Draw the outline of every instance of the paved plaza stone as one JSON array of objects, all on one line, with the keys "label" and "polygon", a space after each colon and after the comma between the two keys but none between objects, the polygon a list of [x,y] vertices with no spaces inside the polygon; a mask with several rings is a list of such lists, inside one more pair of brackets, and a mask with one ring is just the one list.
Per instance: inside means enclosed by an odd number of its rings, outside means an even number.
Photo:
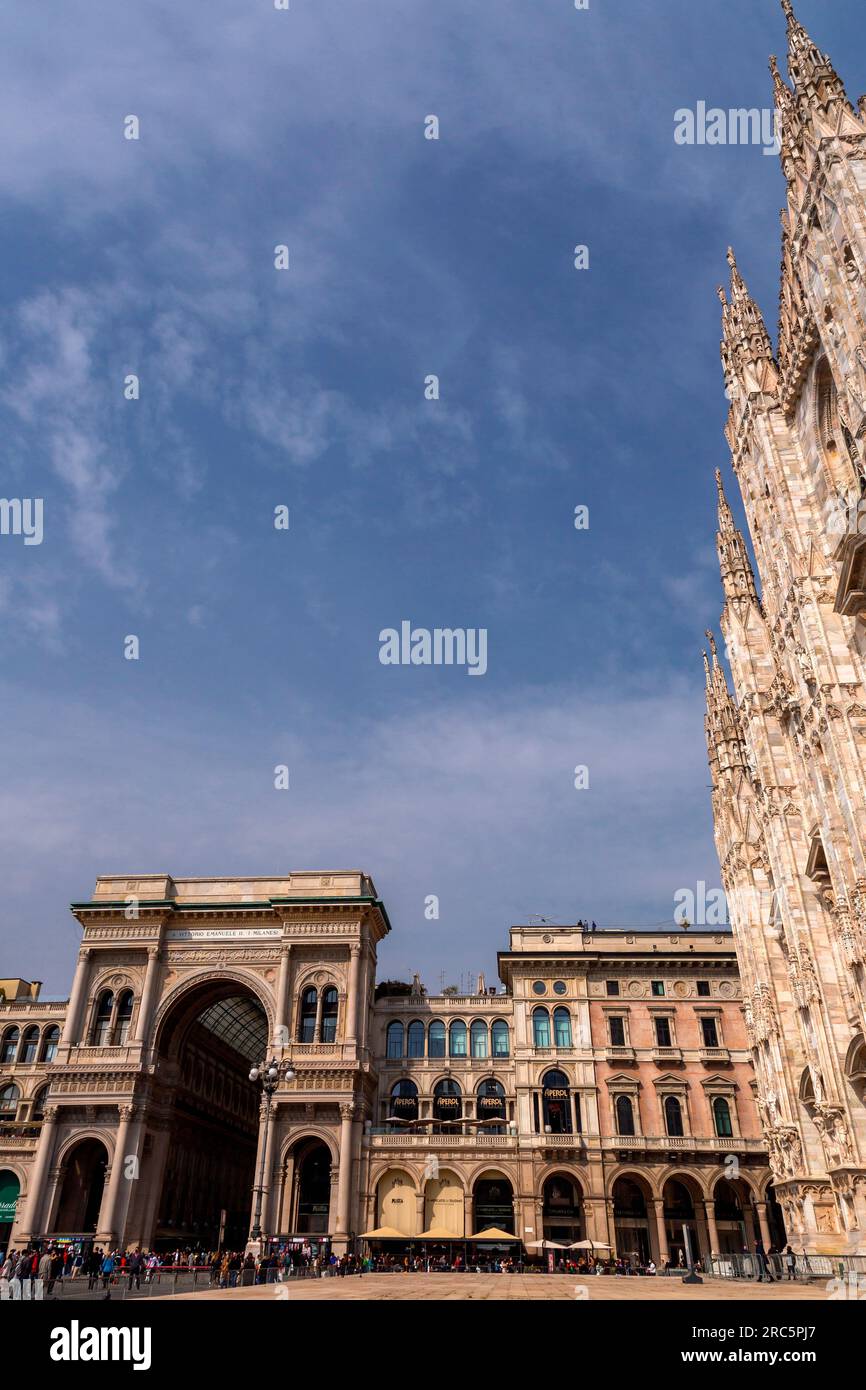
[{"label": "paved plaza stone", "polygon": [[282,1284],[252,1286],[233,1290],[210,1290],[178,1295],[177,1299],[218,1299],[238,1301],[283,1301],[432,1300],[465,1301],[488,1300],[573,1301],[587,1299],[594,1301],[734,1302],[739,1301],[783,1302],[788,1299],[799,1302],[825,1301],[830,1297],[824,1280],[809,1284],[706,1280],[700,1285],[683,1285],[681,1278],[627,1278],[604,1276],[585,1278],[565,1275],[532,1275],[386,1274],[357,1277],[297,1280]]}]

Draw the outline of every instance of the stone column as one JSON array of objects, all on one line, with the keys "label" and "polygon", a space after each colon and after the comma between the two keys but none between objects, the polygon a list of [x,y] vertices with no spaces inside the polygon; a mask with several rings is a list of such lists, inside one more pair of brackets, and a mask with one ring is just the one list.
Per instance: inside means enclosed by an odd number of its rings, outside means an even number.
[{"label": "stone column", "polygon": [[660,1261],[662,1265],[666,1264],[670,1254],[665,1224],[664,1209],[664,1198],[652,1198],[655,1212]]},{"label": "stone column", "polygon": [[287,1047],[290,1041],[288,1029],[289,1023],[289,1000],[288,995],[291,952],[291,944],[283,946],[281,953],[276,1001],[276,1016],[274,1046],[279,1047]]},{"label": "stone column", "polygon": [[130,1125],[135,1115],[135,1107],[131,1105],[122,1105],[118,1107],[119,1123],[107,1188],[104,1194],[98,1221],[98,1229],[97,1238],[103,1242],[112,1245],[120,1241],[122,1233],[118,1228],[118,1216],[121,1194],[121,1185],[124,1179],[124,1161],[128,1151]]},{"label": "stone column", "polygon": [[158,946],[150,946],[147,952],[147,965],[145,979],[139,1009],[134,1041],[138,1042],[144,1045],[148,1040],[159,967],[159,961],[160,951]]},{"label": "stone column", "polygon": [[360,971],[361,947],[359,943],[353,943],[350,948],[350,965],[347,1004],[347,1014],[345,1036],[346,1043],[357,1045],[359,1033],[358,1026],[358,994]]},{"label": "stone column", "polygon": [[53,1158],[56,1136],[57,1106],[46,1106],[44,1113],[44,1117],[38,1143],[36,1156],[30,1178],[30,1186],[26,1214],[21,1236],[23,1240],[41,1234],[40,1221],[44,1203],[44,1189],[46,1177]]},{"label": "stone column", "polygon": [[263,1235],[273,1235],[272,1225],[273,1161],[273,1155],[277,1114],[274,1102],[266,1137],[262,1209],[261,1223]]},{"label": "stone column", "polygon": [[765,1252],[769,1251],[770,1246],[772,1242],[767,1216],[767,1205],[764,1201],[755,1203],[760,1229],[762,1239],[764,1244]]},{"label": "stone column", "polygon": [[[257,1197],[263,1150],[266,1143],[269,1124],[269,1107],[267,1094],[262,1093],[259,1110],[259,1123],[255,1161],[253,1185],[251,1196],[250,1221],[250,1230],[254,1228]],[[262,1212],[264,1215],[264,1198],[262,1204]],[[267,1183],[267,1171],[263,1180]]]},{"label": "stone column", "polygon": [[323,991],[320,987],[317,991],[317,1001],[314,1034],[314,1041],[319,1044],[322,1040],[321,1035],[323,1010]]},{"label": "stone column", "polygon": [[114,1218],[118,1241],[123,1247],[127,1238],[127,1221],[130,1213],[135,1185],[141,1178],[141,1151],[143,1135],[143,1113],[140,1107],[129,1107],[131,1113],[126,1138]]},{"label": "stone column", "polygon": [[346,1238],[349,1232],[354,1138],[353,1121],[355,1113],[354,1103],[340,1105],[341,1123],[337,1222],[335,1236]]},{"label": "stone column", "polygon": [[720,1253],[719,1240],[715,1217],[715,1200],[705,1200],[704,1205],[710,1248],[710,1255],[716,1255]]},{"label": "stone column", "polygon": [[78,1043],[80,1038],[82,1005],[86,997],[90,964],[93,953],[92,948],[83,947],[80,952],[69,1000],[62,1042],[67,1046],[72,1046]]}]

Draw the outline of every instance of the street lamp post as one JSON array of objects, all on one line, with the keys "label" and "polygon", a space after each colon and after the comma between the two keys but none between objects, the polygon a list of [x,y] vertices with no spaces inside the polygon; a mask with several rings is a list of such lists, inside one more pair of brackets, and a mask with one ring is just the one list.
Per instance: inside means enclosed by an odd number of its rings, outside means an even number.
[{"label": "street lamp post", "polygon": [[272,1099],[282,1079],[292,1080],[296,1074],[290,1063],[285,1061],[278,1061],[272,1057],[268,1062],[252,1065],[249,1075],[250,1081],[261,1085],[265,1110],[265,1121],[261,1147],[261,1155],[253,1220],[249,1240],[259,1242],[262,1234],[261,1219],[265,1178],[265,1167],[271,1118]]}]

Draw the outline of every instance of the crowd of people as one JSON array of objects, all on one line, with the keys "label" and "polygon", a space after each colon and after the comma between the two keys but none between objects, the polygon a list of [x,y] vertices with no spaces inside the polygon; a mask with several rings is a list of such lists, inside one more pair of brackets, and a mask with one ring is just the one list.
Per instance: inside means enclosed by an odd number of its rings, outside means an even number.
[{"label": "crowd of people", "polygon": [[[466,1272],[505,1273],[549,1272],[547,1261],[526,1262],[522,1251],[506,1255],[477,1249],[468,1257],[461,1251],[396,1254],[380,1248],[366,1254],[332,1252],[324,1245],[315,1248],[305,1242],[256,1255],[239,1251],[188,1249],[159,1254],[137,1248],[130,1251],[56,1246],[0,1254],[0,1299],[52,1298],[59,1281],[81,1279],[89,1292],[100,1289],[107,1298],[117,1286],[130,1293],[170,1275],[186,1275],[223,1289],[277,1282],[299,1277],[342,1277],[375,1273],[407,1273]],[[656,1276],[659,1272],[654,1260],[631,1257],[609,1257],[588,1253],[576,1257],[570,1252],[556,1253],[552,1272],[571,1275]],[[771,1247],[767,1252],[758,1239],[752,1256],[744,1249],[748,1272],[761,1281],[796,1277],[797,1257],[789,1244],[784,1251]],[[682,1248],[662,1268],[665,1275],[687,1271]],[[703,1273],[700,1261],[693,1268]]]}]

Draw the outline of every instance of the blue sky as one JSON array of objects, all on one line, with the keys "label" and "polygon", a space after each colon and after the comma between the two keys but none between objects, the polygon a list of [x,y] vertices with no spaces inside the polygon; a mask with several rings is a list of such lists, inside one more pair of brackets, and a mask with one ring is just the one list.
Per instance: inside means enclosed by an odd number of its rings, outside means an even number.
[{"label": "blue sky", "polygon": [[[717,878],[703,737],[701,634],[719,619],[713,468],[727,468],[717,295],[728,243],[775,330],[782,176],[760,147],[678,147],[672,139],[677,108],[769,106],[768,53],[785,54],[785,26],[777,0],[593,0],[587,13],[564,1],[293,0],[288,14],[265,0],[156,0],[122,8],[111,0],[52,0],[7,8],[3,18],[0,393],[4,495],[45,498],[43,545],[0,537],[3,715],[1,972],[44,979],[49,993],[67,989],[79,932],[65,905],[90,895],[97,873],[249,874],[361,866],[373,875],[396,927],[381,953],[381,975],[420,970],[430,987],[493,964],[511,923],[535,915],[636,927],[670,920],[677,890]],[[380,665],[378,632],[405,619],[424,627],[487,628],[488,671]],[[799,0],[798,13],[856,95],[866,87],[866,56],[856,0]],[[274,270],[274,245],[290,246],[290,270]],[[123,398],[128,372],[141,377],[141,400]],[[573,269],[575,244],[589,245],[590,270]],[[290,531],[274,531],[273,508],[290,507]],[[274,790],[274,765],[289,765],[290,790]],[[141,660],[124,660],[125,635],[139,636]],[[590,530],[574,531],[576,505],[590,506]],[[140,117],[140,140],[122,138],[127,114]],[[440,400],[424,400],[424,378],[439,375]],[[589,790],[573,789],[574,765],[589,767]],[[427,115],[439,116],[440,140],[424,140]],[[423,916],[430,894],[440,897],[439,921]]]}]

